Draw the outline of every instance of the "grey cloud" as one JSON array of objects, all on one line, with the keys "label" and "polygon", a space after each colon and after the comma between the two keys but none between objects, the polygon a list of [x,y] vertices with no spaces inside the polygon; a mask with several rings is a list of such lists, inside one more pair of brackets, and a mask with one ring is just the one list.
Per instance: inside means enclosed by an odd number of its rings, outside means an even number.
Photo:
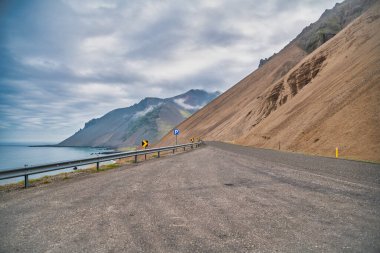
[{"label": "grey cloud", "polygon": [[245,36],[233,31],[226,29],[221,29],[209,27],[207,29],[203,30],[200,34],[198,42],[199,43],[203,45],[215,45],[224,47],[229,46],[229,45],[238,43],[243,40],[250,39]]},{"label": "grey cloud", "polygon": [[[271,55],[283,47],[306,25],[316,20],[326,7],[331,8],[334,4],[333,0],[251,1],[247,0],[210,2],[206,1],[108,1],[42,0],[18,1],[0,2],[0,122],[0,140],[39,140],[53,138],[57,141],[75,132],[87,121],[116,108],[129,106],[147,96],[169,97],[194,88],[224,91],[254,69],[259,59]],[[304,10],[317,14],[313,17],[303,15]]]}]

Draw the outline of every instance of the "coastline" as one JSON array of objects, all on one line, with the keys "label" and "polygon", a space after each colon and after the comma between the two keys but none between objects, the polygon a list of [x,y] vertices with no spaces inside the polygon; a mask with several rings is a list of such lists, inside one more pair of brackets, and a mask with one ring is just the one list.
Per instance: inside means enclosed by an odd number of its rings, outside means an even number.
[{"label": "coastline", "polygon": [[47,144],[43,145],[29,145],[26,147],[46,147],[63,148],[90,148],[99,149],[110,150],[108,151],[101,152],[95,153],[91,153],[91,155],[102,154],[114,154],[123,152],[118,150],[110,147],[100,147],[82,146],[65,146],[57,144],[52,144],[46,145]]},{"label": "coastline", "polygon": [[[19,169],[32,166],[36,166],[62,162],[73,160],[78,160],[82,159],[119,153],[120,151],[102,147],[97,148],[91,147],[66,147],[55,144],[31,143],[1,143],[0,148],[0,171]],[[30,179],[34,180],[46,176],[51,176],[65,173],[72,172],[72,168],[63,169],[63,170],[40,173],[41,174],[30,175]],[[10,184],[16,183],[22,180],[21,176],[16,178],[13,178],[0,180],[0,186]],[[85,165],[78,167],[78,170],[88,169],[90,165]],[[103,165],[112,163],[103,163]]]}]

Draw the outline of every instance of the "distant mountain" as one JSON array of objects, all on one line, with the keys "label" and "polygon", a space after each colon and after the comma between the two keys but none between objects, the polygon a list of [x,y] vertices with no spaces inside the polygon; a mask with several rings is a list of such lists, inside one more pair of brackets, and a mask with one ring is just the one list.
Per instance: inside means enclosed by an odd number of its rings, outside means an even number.
[{"label": "distant mountain", "polygon": [[60,143],[61,146],[80,146],[103,147],[129,147],[141,144],[142,139],[147,139],[150,143],[154,143],[175,126],[201,108],[220,94],[219,92],[210,93],[202,90],[191,90],[183,94],[170,98],[163,99],[157,98],[146,98],[134,105],[129,107],[116,109],[108,113],[101,118],[93,119],[86,123],[83,129],[81,129],[73,135]]},{"label": "distant mountain", "polygon": [[[319,20],[307,27],[282,50],[268,59],[261,60],[260,67],[213,101],[177,126],[181,131],[179,138],[181,142],[193,136],[199,136],[203,139],[229,142],[243,145],[329,156],[335,156],[335,148],[339,147],[339,153],[341,157],[380,161],[380,29],[380,0],[346,0],[323,13]],[[157,145],[165,145],[171,141],[172,136],[168,134]]]}]

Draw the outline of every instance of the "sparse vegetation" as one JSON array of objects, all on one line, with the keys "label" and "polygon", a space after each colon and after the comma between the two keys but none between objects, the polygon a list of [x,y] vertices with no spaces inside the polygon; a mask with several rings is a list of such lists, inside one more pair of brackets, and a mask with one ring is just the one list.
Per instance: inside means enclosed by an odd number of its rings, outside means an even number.
[{"label": "sparse vegetation", "polygon": [[121,164],[115,163],[112,164],[104,165],[99,168],[99,172],[101,171],[105,171],[113,169],[118,168],[122,165]]},{"label": "sparse vegetation", "polygon": [[117,151],[125,152],[134,151],[136,150],[136,147],[120,147],[122,148],[118,148]]},{"label": "sparse vegetation", "polygon": [[[43,177],[35,179],[30,179],[29,182],[32,183],[40,182],[47,183],[51,183],[49,182],[50,176],[43,176]],[[22,180],[21,182],[23,182]]]}]

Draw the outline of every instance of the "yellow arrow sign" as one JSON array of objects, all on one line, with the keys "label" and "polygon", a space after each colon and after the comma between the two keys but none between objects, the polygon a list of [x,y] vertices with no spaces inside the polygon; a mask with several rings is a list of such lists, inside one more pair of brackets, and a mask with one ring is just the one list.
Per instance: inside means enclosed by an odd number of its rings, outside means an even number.
[{"label": "yellow arrow sign", "polygon": [[148,144],[148,140],[142,140],[142,147],[144,148],[148,147],[149,143]]}]

